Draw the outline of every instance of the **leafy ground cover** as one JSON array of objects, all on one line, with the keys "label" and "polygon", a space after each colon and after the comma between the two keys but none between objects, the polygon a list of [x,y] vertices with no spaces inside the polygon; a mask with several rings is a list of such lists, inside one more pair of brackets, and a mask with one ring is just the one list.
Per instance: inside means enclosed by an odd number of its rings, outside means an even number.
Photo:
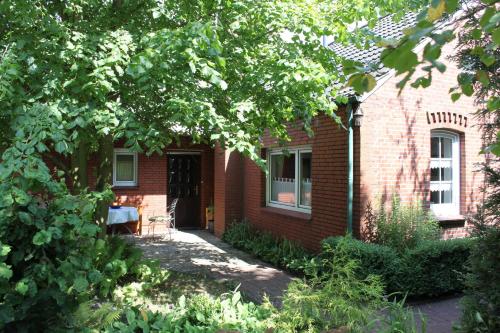
[{"label": "leafy ground cover", "polygon": [[[345,242],[339,242],[334,250],[339,254],[329,263],[335,274],[321,275],[308,280],[298,279],[291,283],[283,298],[283,309],[276,309],[267,299],[261,304],[255,304],[244,300],[239,292],[225,292],[224,288],[215,290],[222,293],[216,296],[206,292],[200,293],[192,293],[188,296],[181,296],[172,304],[168,298],[150,298],[157,290],[161,290],[170,279],[185,278],[184,274],[180,275],[170,274],[166,281],[151,288],[135,288],[136,294],[129,294],[119,299],[114,298],[114,304],[118,307],[117,316],[110,321],[103,320],[93,327],[108,332],[135,332],[139,331],[184,332],[322,332],[329,330],[339,330],[343,332],[370,332],[376,329],[381,332],[393,332],[401,327],[404,332],[418,332],[415,320],[412,313],[404,308],[401,303],[388,303],[383,296],[383,288],[379,278],[371,275],[365,279],[358,279],[355,273],[358,262],[340,254],[348,250]],[[155,305],[137,302],[138,294]],[[80,321],[88,323],[87,319]],[[212,281],[207,284],[217,283]],[[194,291],[188,288],[188,292]]]},{"label": "leafy ground cover", "polygon": [[300,266],[304,259],[312,257],[312,255],[297,243],[283,238],[277,238],[268,232],[255,230],[249,223],[234,223],[227,229],[222,236],[222,240],[236,248],[240,249],[276,266],[301,274],[302,270]]},{"label": "leafy ground cover", "polygon": [[336,255],[335,249],[340,242],[350,250],[345,254],[360,264],[355,268],[359,278],[364,279],[371,275],[376,275],[380,277],[385,288],[385,293],[411,297],[432,297],[462,291],[464,287],[463,275],[467,272],[464,263],[474,243],[474,239],[456,239],[443,241],[439,239],[439,227],[435,220],[418,205],[402,206],[397,198],[393,198],[391,211],[387,212],[382,209],[375,211],[370,208],[367,213],[368,221],[364,234],[369,242],[365,242],[349,237],[331,237],[323,240],[321,252],[316,255],[309,253],[299,245],[286,239],[277,238],[266,232],[257,231],[247,223],[235,223],[223,234],[223,240],[236,247],[250,253],[263,260],[301,275],[312,277],[316,274],[331,274],[330,262],[335,260]]},{"label": "leafy ground cover", "polygon": [[400,326],[404,332],[418,332],[413,313],[403,307],[401,303],[390,303],[383,297],[383,288],[379,278],[372,275],[360,280],[355,273],[358,262],[344,255],[349,249],[346,242],[342,241],[335,246],[336,257],[329,264],[334,274],[325,275],[315,274],[315,279],[297,279],[291,283],[283,298],[282,309],[275,308],[267,299],[261,305],[249,302],[229,284],[212,280],[204,276],[171,272],[161,269],[157,262],[142,259],[139,250],[117,238],[110,238],[105,246],[107,255],[96,260],[112,260],[105,265],[114,269],[110,272],[123,272],[123,274],[114,274],[116,284],[106,293],[97,294],[94,298],[82,303],[68,316],[51,328],[57,331],[135,332],[253,332],[321,332],[338,329],[343,332],[369,332],[375,330],[382,332],[392,332]]}]

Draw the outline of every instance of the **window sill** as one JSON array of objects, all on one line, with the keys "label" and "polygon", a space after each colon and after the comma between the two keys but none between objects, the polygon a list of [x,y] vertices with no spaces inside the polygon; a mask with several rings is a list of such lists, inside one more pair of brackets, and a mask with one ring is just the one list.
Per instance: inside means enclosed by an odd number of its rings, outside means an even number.
[{"label": "window sill", "polygon": [[463,226],[465,222],[465,217],[462,215],[447,215],[443,216],[437,216],[435,217],[441,227]]},{"label": "window sill", "polygon": [[138,184],[133,186],[112,186],[112,190],[138,190],[139,188]]},{"label": "window sill", "polygon": [[270,207],[262,207],[260,212],[267,214],[272,214],[290,217],[296,219],[302,220],[305,221],[311,221],[311,214],[309,213],[300,212],[286,209],[282,208]]}]

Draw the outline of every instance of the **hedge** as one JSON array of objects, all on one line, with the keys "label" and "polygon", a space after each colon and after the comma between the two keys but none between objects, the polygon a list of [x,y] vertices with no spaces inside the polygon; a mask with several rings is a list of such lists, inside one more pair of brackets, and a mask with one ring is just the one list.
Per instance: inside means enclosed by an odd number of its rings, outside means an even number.
[{"label": "hedge", "polygon": [[[358,273],[362,279],[372,274],[381,276],[385,284],[387,293],[403,293],[413,297],[426,296],[435,296],[453,292],[462,291],[464,287],[462,276],[465,272],[464,263],[468,257],[473,239],[459,239],[428,241],[418,244],[415,248],[406,250],[401,253],[390,247],[371,243],[365,243],[359,240],[348,237],[348,251],[351,257],[359,261],[360,265]],[[329,237],[322,242],[322,252],[319,256],[324,260],[328,260],[328,256],[335,255],[335,247],[343,237]]]}]

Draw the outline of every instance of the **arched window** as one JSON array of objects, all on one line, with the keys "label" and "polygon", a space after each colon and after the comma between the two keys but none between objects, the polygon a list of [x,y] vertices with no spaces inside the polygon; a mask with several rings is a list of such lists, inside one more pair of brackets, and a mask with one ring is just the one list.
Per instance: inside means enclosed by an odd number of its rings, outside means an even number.
[{"label": "arched window", "polygon": [[431,173],[430,184],[430,207],[436,216],[448,216],[459,215],[460,209],[460,164],[459,135],[447,131],[437,130],[431,132],[431,154],[430,169]]}]

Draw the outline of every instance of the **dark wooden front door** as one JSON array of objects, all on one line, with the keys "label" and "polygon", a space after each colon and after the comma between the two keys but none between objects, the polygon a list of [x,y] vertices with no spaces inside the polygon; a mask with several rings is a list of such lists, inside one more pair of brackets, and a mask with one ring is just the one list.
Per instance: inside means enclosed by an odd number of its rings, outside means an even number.
[{"label": "dark wooden front door", "polygon": [[177,228],[198,228],[201,226],[200,215],[200,155],[188,154],[170,154],[168,157],[168,189],[167,202],[169,206],[173,199],[178,198],[175,214],[175,223]]}]

